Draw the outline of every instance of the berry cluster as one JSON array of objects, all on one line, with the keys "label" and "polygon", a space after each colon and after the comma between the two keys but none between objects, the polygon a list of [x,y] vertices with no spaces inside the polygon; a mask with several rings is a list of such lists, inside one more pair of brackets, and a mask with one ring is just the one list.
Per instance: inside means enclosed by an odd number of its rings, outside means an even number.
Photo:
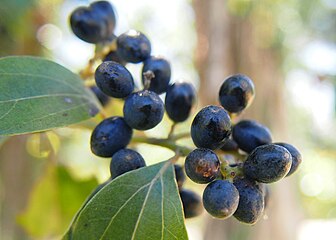
[{"label": "berry cluster", "polygon": [[[272,143],[272,138],[269,129],[256,121],[248,120],[242,120],[235,124],[232,124],[230,116],[237,115],[249,106],[254,97],[254,85],[251,79],[244,75],[238,74],[229,77],[223,82],[219,92],[219,99],[222,106],[207,106],[198,112],[192,123],[191,130],[191,137],[197,148],[186,157],[185,168],[186,173],[191,180],[197,183],[204,184],[208,183],[203,194],[203,206],[213,217],[224,219],[233,216],[240,221],[249,224],[254,224],[262,215],[269,193],[266,183],[273,183],[295,172],[302,160],[301,156],[297,149],[288,143]],[[227,156],[231,154],[231,158]]]},{"label": "berry cluster", "polygon": [[[297,149],[288,143],[272,143],[271,133],[266,127],[255,121],[249,120],[242,120],[234,125],[231,118],[239,114],[250,105],[254,97],[255,92],[252,80],[244,75],[238,74],[229,77],[223,83],[219,91],[219,98],[221,106],[207,106],[200,110],[193,120],[190,133],[192,140],[197,148],[185,154],[186,156],[184,167],[175,164],[175,175],[186,218],[197,216],[202,212],[202,203],[207,212],[215,217],[224,219],[233,216],[240,221],[253,225],[261,216],[270,192],[265,184],[275,182],[295,172],[301,162],[301,156]],[[130,30],[118,36],[113,33],[116,23],[115,12],[110,3],[106,1],[93,2],[90,6],[77,8],[70,17],[71,28],[78,37],[86,42],[114,46],[101,58],[102,62],[95,70],[94,75],[96,86],[90,87],[104,107],[111,97],[124,100],[123,116],[114,116],[106,118],[96,126],[91,135],[91,149],[94,154],[101,157],[112,158],[110,165],[111,180],[127,172],[146,166],[145,160],[139,153],[127,147],[132,139],[134,129],[142,131],[153,128],[161,122],[165,111],[171,120],[176,124],[187,120],[195,103],[196,93],[192,85],[186,82],[170,83],[171,67],[169,61],[162,57],[151,55],[151,44],[148,38],[141,32],[134,30]],[[143,86],[139,88],[135,86],[132,75],[125,66],[129,63],[143,63],[141,75]],[[196,193],[182,188],[186,177],[184,171],[189,178],[193,181],[200,184],[207,184],[203,194],[203,201]],[[166,93],[164,102],[159,95]],[[171,136],[160,140],[172,141]]]},{"label": "berry cluster", "polygon": [[[101,157],[112,157],[110,165],[111,180],[127,172],[146,166],[145,161],[141,155],[134,150],[126,148],[132,139],[133,129],[140,130],[147,130],[153,128],[159,124],[163,118],[165,109],[170,119],[177,123],[185,121],[189,116],[195,101],[196,94],[194,88],[190,83],[182,82],[170,83],[171,73],[170,63],[164,57],[151,55],[151,44],[148,38],[141,32],[134,30],[130,30],[116,37],[113,30],[116,24],[115,14],[112,6],[106,1],[93,2],[89,7],[79,7],[70,16],[70,22],[73,32],[81,39],[87,42],[99,44],[103,42],[111,45],[116,44],[116,48],[104,56],[103,61],[97,68],[94,75],[96,86],[90,87],[104,107],[112,96],[112,98],[124,99],[123,117],[114,116],[105,119],[95,127],[91,136],[91,149],[94,154]],[[198,215],[201,211],[201,199],[196,193],[182,188],[185,177],[182,166],[175,165],[176,178],[186,218]],[[143,90],[136,90],[132,74],[124,67],[128,63],[140,63],[143,62],[142,75]],[[160,97],[161,93],[166,93],[165,101],[163,102]]]}]

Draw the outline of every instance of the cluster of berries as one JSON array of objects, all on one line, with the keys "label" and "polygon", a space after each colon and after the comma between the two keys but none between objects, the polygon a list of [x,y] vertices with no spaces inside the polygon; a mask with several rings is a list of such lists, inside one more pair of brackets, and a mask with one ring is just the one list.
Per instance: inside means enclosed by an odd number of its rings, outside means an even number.
[{"label": "cluster of berries", "polygon": [[[273,183],[295,172],[302,160],[300,153],[294,146],[286,143],[272,143],[272,138],[269,129],[256,121],[248,120],[242,120],[235,124],[231,122],[230,116],[237,115],[250,105],[254,97],[254,84],[250,78],[240,73],[227,78],[222,84],[219,93],[220,106],[205,106],[194,118],[191,128],[191,137],[197,148],[186,157],[185,166],[186,173],[190,179],[197,183],[204,184],[209,183],[203,193],[203,206],[213,217],[224,219],[233,216],[240,221],[249,224],[255,224],[262,215],[268,196],[268,189],[265,183]],[[222,153],[231,153],[231,159]]]},{"label": "cluster of berries", "polygon": [[[221,106],[210,105],[205,107],[198,112],[192,123],[190,135],[197,148],[190,152],[186,158],[184,168],[187,176],[193,181],[200,184],[207,184],[203,194],[203,200],[194,192],[181,188],[186,178],[182,167],[175,164],[175,174],[186,218],[200,215],[202,208],[202,203],[207,212],[215,217],[224,219],[233,216],[243,223],[254,224],[262,215],[268,194],[268,190],[265,184],[275,182],[295,172],[301,162],[301,156],[297,149],[288,143],[272,143],[271,133],[266,127],[255,121],[245,119],[233,125],[230,116],[238,115],[251,104],[255,93],[253,82],[248,76],[237,74],[227,78],[223,83],[219,91],[219,98]],[[110,3],[105,1],[93,2],[90,6],[77,8],[71,15],[70,21],[73,32],[81,39],[90,43],[116,44],[116,48],[104,56],[103,62],[96,68],[95,75],[96,86],[92,88],[103,105],[108,102],[109,97],[124,99],[123,116],[115,116],[104,119],[93,131],[91,137],[91,150],[96,156],[112,158],[110,166],[111,178],[113,179],[125,173],[145,166],[145,161],[139,153],[131,149],[126,148],[131,141],[134,129],[143,131],[153,128],[161,122],[165,111],[174,123],[184,122],[188,117],[195,102],[196,92],[190,83],[184,82],[170,83],[171,73],[171,66],[165,58],[151,55],[151,43],[143,33],[135,30],[130,30],[118,36],[113,35],[116,24],[115,13]],[[128,63],[143,63],[143,67],[141,72],[143,88],[136,89],[132,75],[125,66]],[[164,103],[159,95],[166,92]]]},{"label": "cluster of berries", "polygon": [[[101,157],[112,157],[110,165],[111,180],[127,172],[146,166],[145,161],[141,155],[134,150],[126,148],[132,139],[133,129],[140,130],[147,130],[153,128],[159,124],[163,118],[165,110],[170,118],[176,123],[185,121],[189,116],[195,102],[196,94],[194,87],[189,83],[183,82],[170,83],[171,75],[171,67],[169,61],[160,56],[151,56],[151,44],[148,38],[141,32],[134,30],[130,30],[117,37],[113,34],[116,24],[115,13],[110,3],[105,1],[93,2],[89,7],[79,7],[71,14],[70,21],[73,32],[81,39],[90,43],[116,44],[116,48],[108,53],[95,71],[95,76],[96,85],[91,88],[103,106],[107,104],[110,97],[124,99],[123,117],[115,116],[104,119],[93,131],[91,137],[91,149],[94,154]],[[181,188],[185,178],[181,165],[175,165],[176,176],[180,176],[178,181],[181,199],[185,206],[185,216],[190,217],[198,215],[201,201],[199,196],[193,192]],[[125,66],[128,63],[143,63],[142,74],[143,90],[136,90],[132,75]],[[159,95],[166,93],[164,103]],[[195,209],[194,205],[198,205],[197,215]]]}]

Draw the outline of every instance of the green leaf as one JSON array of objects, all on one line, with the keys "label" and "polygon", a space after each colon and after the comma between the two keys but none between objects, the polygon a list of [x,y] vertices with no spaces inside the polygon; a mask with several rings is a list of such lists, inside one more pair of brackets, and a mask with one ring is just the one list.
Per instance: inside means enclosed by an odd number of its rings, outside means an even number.
[{"label": "green leaf", "polygon": [[119,240],[136,239],[140,240],[153,239],[157,240],[162,239],[176,239],[181,240],[188,239],[184,223],[182,208],[175,180],[173,167],[170,161],[166,161],[158,164],[136,170],[125,174],[108,183],[95,195],[87,202],[77,216],[68,232],[63,239],[108,239]]},{"label": "green leaf", "polygon": [[73,124],[90,118],[96,114],[99,110],[97,100],[90,90],[84,87],[82,80],[75,74],[60,65],[48,60],[36,57],[22,56],[0,58],[0,135],[10,135],[41,131]]},{"label": "green leaf", "polygon": [[72,219],[72,218],[87,196],[97,184],[96,179],[82,180],[74,179],[64,167],[60,167],[50,164],[45,170],[45,172],[37,182],[31,191],[29,200],[25,211],[17,217],[18,223],[32,236],[36,238],[47,238],[53,236],[59,236],[66,230]]}]

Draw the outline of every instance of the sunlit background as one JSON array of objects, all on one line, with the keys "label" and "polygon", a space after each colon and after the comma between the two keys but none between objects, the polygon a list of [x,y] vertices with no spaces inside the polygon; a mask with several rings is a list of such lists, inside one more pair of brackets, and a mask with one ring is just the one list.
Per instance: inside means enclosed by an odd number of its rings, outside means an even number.
[{"label": "sunlit background", "polygon": [[[336,219],[336,133],[335,117],[336,105],[336,0],[278,0],[274,1],[224,0],[205,1],[197,0],[141,0],[113,0],[117,14],[116,36],[130,29],[140,30],[150,38],[153,48],[152,54],[165,56],[172,64],[172,81],[185,80],[193,83],[200,91],[197,108],[210,103],[217,104],[217,91],[222,81],[230,74],[240,72],[247,74],[256,82],[256,101],[242,118],[254,118],[270,127],[275,140],[290,142],[302,151],[303,163],[298,172],[290,178],[272,185],[271,203],[263,219],[254,227],[237,224],[235,220],[221,221],[211,219],[207,213],[186,222],[191,240],[206,239],[275,239],[298,240],[335,239]],[[53,239],[59,237],[66,229],[72,217],[91,190],[109,177],[109,159],[99,159],[90,152],[89,141],[90,131],[78,126],[43,133],[10,138],[0,142],[0,239]],[[94,46],[77,39],[69,29],[68,16],[78,5],[86,5],[91,1],[31,0],[3,0],[0,5],[0,56],[22,54],[39,55],[51,59],[76,72],[84,68],[94,52]],[[140,144],[137,149],[144,157],[148,165],[167,159],[174,154],[166,149]],[[172,123],[166,118],[155,129],[145,132],[150,136],[166,137]],[[141,64],[128,64],[127,68],[131,71],[139,87],[141,82]],[[106,111],[111,115],[120,115],[122,103],[113,99]],[[178,132],[189,131],[190,120],[177,127]],[[188,181],[187,186],[202,194],[202,188]],[[183,144],[192,144],[188,140]],[[222,233],[223,229],[230,230]]]}]

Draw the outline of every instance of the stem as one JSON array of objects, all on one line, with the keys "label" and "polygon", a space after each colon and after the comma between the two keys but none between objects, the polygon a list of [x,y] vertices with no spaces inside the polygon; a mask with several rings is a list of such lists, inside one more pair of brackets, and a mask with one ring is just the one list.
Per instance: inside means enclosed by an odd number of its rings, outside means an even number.
[{"label": "stem", "polygon": [[190,136],[190,133],[186,132],[186,133],[175,134],[170,136],[169,139],[169,140],[174,141],[184,138],[186,138]]},{"label": "stem", "polygon": [[151,81],[154,77],[155,77],[154,72],[153,72],[149,70],[143,73],[144,81],[144,88],[145,90],[149,89]]},{"label": "stem", "polygon": [[173,135],[175,128],[177,124],[178,123],[174,122],[171,127],[170,131],[168,135],[168,139],[172,139],[171,138]]},{"label": "stem", "polygon": [[190,148],[176,144],[175,142],[169,139],[152,138],[142,137],[138,136],[140,137],[133,137],[132,140],[133,143],[144,143],[148,144],[155,145],[167,148],[179,153],[182,156],[187,156],[192,150]]}]

